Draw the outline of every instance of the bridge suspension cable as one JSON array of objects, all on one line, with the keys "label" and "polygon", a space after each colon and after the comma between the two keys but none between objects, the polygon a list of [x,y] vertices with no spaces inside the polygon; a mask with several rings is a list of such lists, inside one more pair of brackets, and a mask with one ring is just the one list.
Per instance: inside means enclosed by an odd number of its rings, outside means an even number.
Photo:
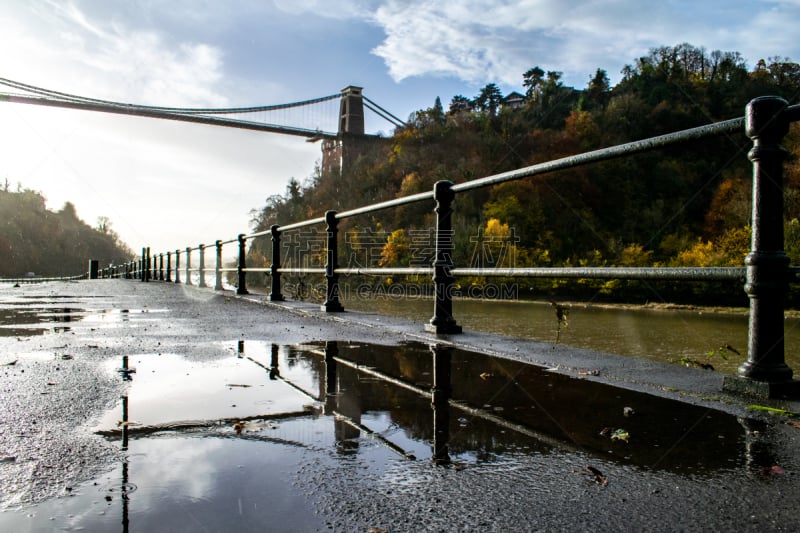
[{"label": "bridge suspension cable", "polygon": [[50,98],[63,99],[71,101],[131,107],[174,113],[218,115],[223,114],[235,114],[273,111],[316,104],[331,100],[338,99],[342,96],[338,93],[313,99],[283,104],[260,106],[224,108],[201,108],[153,106],[118,102],[92,98],[50,90],[3,78],[0,78],[0,84]]},{"label": "bridge suspension cable", "polygon": [[[0,92],[0,101],[52,106],[183,121],[301,136],[315,139],[337,137],[337,132],[329,131],[321,124],[324,119],[318,115],[313,119],[317,122],[311,127],[300,127],[290,124],[281,125],[266,122],[266,113],[280,111],[285,111],[312,106],[341,99],[343,94],[338,93],[312,99],[274,105],[214,108],[172,107],[135,104],[87,97],[48,89],[0,77],[0,85],[14,89],[23,93],[12,93]],[[405,126],[404,122],[371,100],[364,97],[365,106],[381,118],[396,127]],[[246,115],[256,113],[264,114],[264,122],[238,118],[225,118],[220,115]],[[338,123],[338,113],[326,113],[333,116],[328,118],[329,126]],[[290,121],[298,121],[297,117],[293,117]]]},{"label": "bridge suspension cable", "polygon": [[364,102],[364,106],[392,124],[397,127],[402,127],[406,126],[406,123],[379,105],[365,96],[362,96]]}]

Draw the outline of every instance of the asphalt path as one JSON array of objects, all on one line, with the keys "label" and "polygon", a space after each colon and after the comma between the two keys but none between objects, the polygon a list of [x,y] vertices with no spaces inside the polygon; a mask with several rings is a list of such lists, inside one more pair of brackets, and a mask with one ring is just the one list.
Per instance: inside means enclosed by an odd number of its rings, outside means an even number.
[{"label": "asphalt path", "polygon": [[[580,450],[515,458],[510,462],[479,465],[469,468],[442,468],[425,461],[393,461],[380,466],[380,480],[374,477],[375,465],[359,465],[359,457],[334,462],[318,455],[306,455],[291,475],[307,501],[311,529],[345,531],[579,531],[800,531],[800,430],[792,418],[749,409],[753,403],[794,412],[800,411],[798,401],[760,401],[727,395],[721,392],[722,377],[712,372],[467,331],[461,335],[436,336],[423,331],[424,316],[413,322],[363,312],[322,313],[317,305],[301,302],[270,303],[262,294],[237,297],[234,293],[156,282],[99,280],[22,285],[0,284],[0,304],[47,305],[109,315],[108,321],[32,324],[0,336],[0,530],[19,514],[65,497],[76,487],[107,472],[124,461],[124,450],[91,430],[99,417],[117,403],[125,385],[108,367],[126,353],[171,353],[199,359],[219,357],[227,343],[239,340],[268,342],[283,345],[332,340],[392,345],[408,340],[446,344],[540,365],[561,373],[686,402],[739,417],[747,429],[747,444],[741,451],[743,464],[713,476],[681,474],[593,459],[609,482],[600,483],[585,471],[589,460]],[[279,522],[265,530],[282,530]],[[43,335],[35,328],[49,328]]]}]

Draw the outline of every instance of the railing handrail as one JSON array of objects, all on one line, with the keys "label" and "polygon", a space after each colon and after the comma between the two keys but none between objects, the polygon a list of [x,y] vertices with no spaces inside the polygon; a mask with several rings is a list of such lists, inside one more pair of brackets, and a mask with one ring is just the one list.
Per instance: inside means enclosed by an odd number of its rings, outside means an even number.
[{"label": "railing handrail", "polygon": [[[662,148],[673,145],[741,130],[746,118],[739,117],[732,119],[600,149],[582,153],[532,165],[511,171],[491,175],[452,185],[452,189],[455,193],[476,189],[533,176],[567,169]],[[424,192],[375,203],[336,213],[336,219],[343,219],[409,204],[433,199],[433,192]],[[318,217],[280,226],[282,232],[325,223],[324,217]],[[787,107],[787,113],[791,112],[791,116],[800,115],[800,105]],[[247,239],[270,234],[269,229],[247,235]]]},{"label": "railing handrail", "polygon": [[30,277],[4,278],[0,278],[0,283],[34,283],[58,281],[70,281],[84,279],[88,278],[88,274],[85,272],[81,274],[70,276],[62,276],[40,277],[36,276]]}]

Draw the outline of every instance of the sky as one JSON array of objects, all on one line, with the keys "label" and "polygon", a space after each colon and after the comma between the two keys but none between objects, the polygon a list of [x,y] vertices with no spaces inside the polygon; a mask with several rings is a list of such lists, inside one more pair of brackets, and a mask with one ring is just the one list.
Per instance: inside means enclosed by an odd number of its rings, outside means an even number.
[{"label": "sky", "polygon": [[[504,93],[522,90],[522,73],[534,66],[562,72],[564,84],[584,89],[598,67],[607,71],[613,85],[619,80],[621,69],[654,47],[686,42],[706,50],[739,51],[751,67],[760,59],[778,56],[800,61],[800,41],[797,37],[800,0],[446,0],[5,0],[0,5],[4,47],[0,53],[0,77],[71,94],[138,104],[183,107],[232,107],[279,104],[335,94],[348,85],[364,87],[364,95],[402,119],[419,109],[430,108],[438,96],[446,108],[453,95],[476,96],[487,83],[496,83]],[[268,196],[284,193],[289,178],[308,179],[321,158],[320,146],[298,137],[186,123],[0,102],[0,180],[44,193],[49,209],[58,210],[68,201],[75,205],[79,217],[94,227],[99,216],[109,217],[114,231],[135,251],[149,245],[153,252],[175,250],[251,232],[251,210],[263,207]],[[372,116],[367,123],[368,132],[392,133],[391,125]],[[299,121],[323,120],[304,116]]]}]

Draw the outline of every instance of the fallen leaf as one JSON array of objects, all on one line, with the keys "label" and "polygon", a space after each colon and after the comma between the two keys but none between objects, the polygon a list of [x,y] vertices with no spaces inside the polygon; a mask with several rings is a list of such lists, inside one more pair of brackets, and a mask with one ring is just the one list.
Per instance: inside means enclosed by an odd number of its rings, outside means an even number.
[{"label": "fallen leaf", "polygon": [[588,465],[586,470],[577,471],[579,474],[590,477],[592,481],[602,486],[607,486],[608,482],[607,478],[604,476],[600,470],[590,465]]},{"label": "fallen leaf", "polygon": [[796,428],[800,429],[800,422],[792,420],[788,420],[787,422],[786,420],[786,424]]},{"label": "fallen leaf", "polygon": [[614,430],[610,437],[612,441],[615,440],[621,440],[627,443],[630,436],[626,430],[620,428],[615,430]]},{"label": "fallen leaf", "polygon": [[761,476],[775,476],[784,474],[785,470],[781,466],[777,465],[774,465],[770,467],[761,467]]},{"label": "fallen leaf", "polygon": [[624,407],[623,410],[623,416],[628,417],[632,416],[635,414],[636,414],[634,409],[630,407]]},{"label": "fallen leaf", "polygon": [[768,412],[773,414],[780,415],[788,417],[796,417],[800,416],[800,413],[795,412],[783,409],[775,408],[766,406],[758,405],[749,405],[747,409]]},{"label": "fallen leaf", "polygon": [[729,344],[725,344],[724,347],[726,349],[736,354],[737,355],[741,355],[741,353],[736,349]]},{"label": "fallen leaf", "polygon": [[484,372],[480,374],[480,378],[484,380],[486,380],[493,376],[491,375],[493,374],[486,372]]},{"label": "fallen leaf", "polygon": [[595,370],[579,370],[577,374],[581,375],[599,376],[600,373],[599,370],[593,369]]},{"label": "fallen leaf", "polygon": [[14,366],[17,362],[19,360],[13,360],[13,361],[6,363],[5,363],[2,365],[0,365],[1,366]]},{"label": "fallen leaf", "polygon": [[51,382],[47,382],[48,387],[49,386],[53,386],[57,384],[58,383],[54,382],[50,381]]}]

